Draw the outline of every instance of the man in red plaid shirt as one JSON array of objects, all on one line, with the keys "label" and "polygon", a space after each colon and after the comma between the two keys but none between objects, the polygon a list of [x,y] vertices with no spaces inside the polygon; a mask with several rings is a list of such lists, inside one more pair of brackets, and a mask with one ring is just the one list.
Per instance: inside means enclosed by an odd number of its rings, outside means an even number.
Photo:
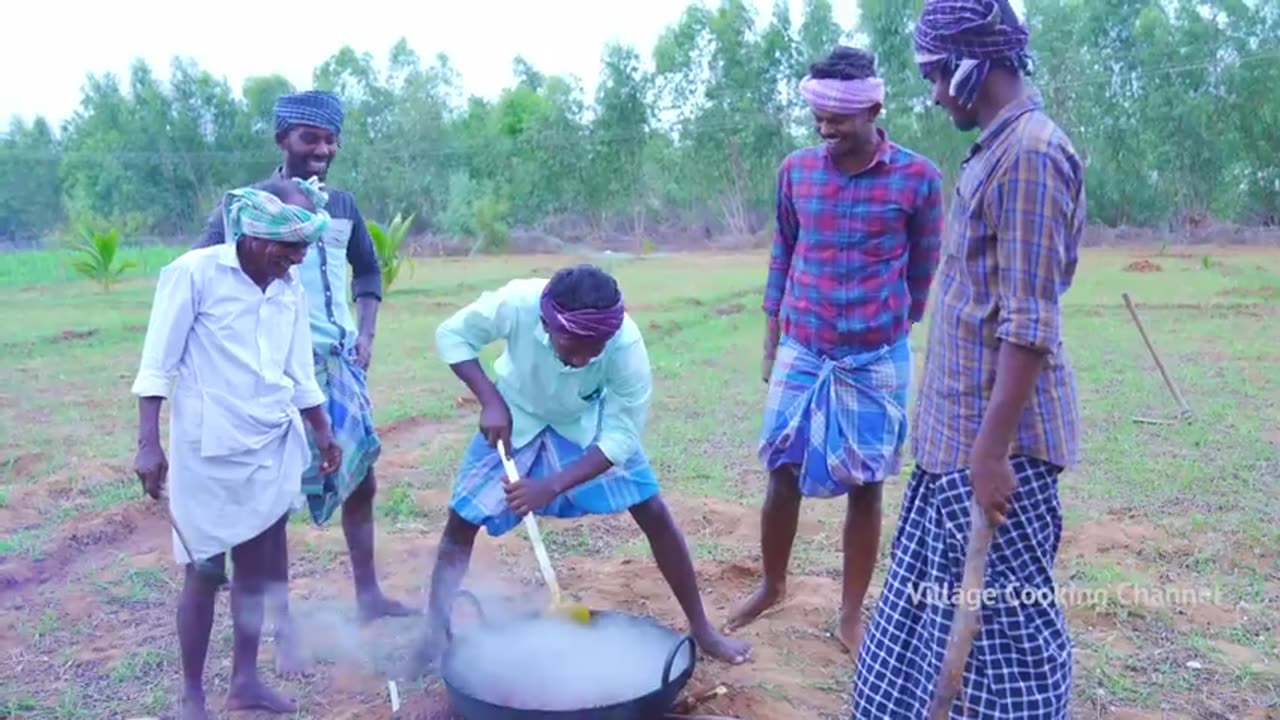
[{"label": "man in red plaid shirt", "polygon": [[843,547],[844,584],[837,634],[848,651],[855,653],[861,633],[861,607],[872,574],[880,540],[882,482],[899,471],[907,430],[907,393],[913,371],[908,329],[922,318],[931,280],[938,261],[942,214],[941,174],[931,161],[890,141],[876,121],[883,104],[883,81],[876,76],[874,59],[862,50],[841,46],[811,68],[801,86],[824,143],[794,152],[783,161],[778,176],[776,233],[763,306],[768,322],[763,373],[769,389],[758,454],[771,478],[762,514],[763,582],[732,614],[729,631],[745,625],[785,597],[788,562],[803,498],[847,497]]}]

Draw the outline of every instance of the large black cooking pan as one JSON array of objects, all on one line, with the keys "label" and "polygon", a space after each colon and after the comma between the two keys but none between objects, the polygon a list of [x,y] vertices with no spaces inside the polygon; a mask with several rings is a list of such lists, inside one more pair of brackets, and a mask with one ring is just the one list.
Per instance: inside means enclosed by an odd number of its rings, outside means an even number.
[{"label": "large black cooking pan", "polygon": [[[451,626],[448,631],[450,641],[441,664],[441,674],[453,708],[467,720],[656,720],[669,712],[693,674],[696,660],[696,645],[691,635],[682,634],[647,617],[611,611],[592,611],[592,622],[625,623],[634,627],[638,635],[650,635],[656,631],[670,638],[671,648],[662,667],[655,667],[653,673],[654,689],[649,693],[607,706],[550,710],[514,707],[500,704],[484,699],[497,697],[497,693],[529,698],[538,698],[545,690],[537,687],[496,689],[486,685],[486,678],[480,670],[459,668],[454,660],[467,644],[467,634],[454,635]],[[511,620],[491,621],[485,617],[477,597],[463,590],[459,595],[474,605],[488,631],[514,627],[517,623],[537,621],[538,614],[523,615]],[[683,670],[673,677],[672,670],[682,649],[688,654]],[[493,658],[494,664],[520,662],[519,658],[507,656]]]}]

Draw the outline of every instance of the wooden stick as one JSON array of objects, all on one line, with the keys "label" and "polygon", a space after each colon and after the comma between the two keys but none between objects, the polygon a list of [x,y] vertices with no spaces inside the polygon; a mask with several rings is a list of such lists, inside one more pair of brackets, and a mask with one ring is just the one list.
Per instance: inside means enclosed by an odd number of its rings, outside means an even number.
[{"label": "wooden stick", "polygon": [[[536,558],[551,597],[551,606],[559,605],[561,598],[561,591],[538,527],[534,514],[530,512],[524,516],[523,522],[534,549]],[[499,439],[497,447],[509,484],[519,483],[519,474],[513,460],[508,457],[503,443]]]},{"label": "wooden stick", "polygon": [[994,533],[985,513],[975,498],[970,502],[971,530],[967,548],[961,590],[942,665],[936,684],[928,715],[931,720],[947,720],[951,707],[962,688],[964,669],[980,624],[980,607],[988,552]]},{"label": "wooden stick", "polygon": [[[591,611],[582,604],[575,602],[563,602],[562,593],[533,512],[529,512],[523,516],[524,525],[534,549],[537,560],[550,595],[549,610],[580,624],[589,624],[591,620]],[[515,484],[520,481],[518,469],[512,458],[508,456],[503,442],[499,439],[497,447],[509,484]]]},{"label": "wooden stick", "polygon": [[1123,300],[1168,389],[1179,406],[1184,419],[1193,416],[1190,408],[1179,389],[1172,379],[1152,343],[1138,315],[1135,307],[1128,293],[1122,293]]},{"label": "wooden stick", "polygon": [[697,707],[715,698],[723,695],[728,692],[727,687],[723,685],[719,685],[714,688],[696,695],[688,696],[676,703],[673,712],[684,713],[690,712]]}]

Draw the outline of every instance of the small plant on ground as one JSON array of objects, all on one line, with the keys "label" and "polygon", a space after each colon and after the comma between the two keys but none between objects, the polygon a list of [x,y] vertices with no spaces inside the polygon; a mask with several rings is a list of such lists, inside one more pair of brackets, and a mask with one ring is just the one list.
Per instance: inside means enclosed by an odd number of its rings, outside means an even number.
[{"label": "small plant on ground", "polygon": [[121,260],[117,262],[120,249],[118,231],[114,229],[103,231],[83,230],[81,241],[72,247],[72,251],[77,258],[72,263],[72,268],[81,275],[99,284],[103,292],[109,292],[112,285],[128,270],[138,266],[138,262],[131,260]]},{"label": "small plant on ground", "polygon": [[381,267],[384,291],[388,293],[405,263],[409,263],[410,273],[412,273],[412,261],[403,250],[403,245],[416,214],[403,218],[398,213],[386,229],[376,221],[368,220],[367,225]]}]

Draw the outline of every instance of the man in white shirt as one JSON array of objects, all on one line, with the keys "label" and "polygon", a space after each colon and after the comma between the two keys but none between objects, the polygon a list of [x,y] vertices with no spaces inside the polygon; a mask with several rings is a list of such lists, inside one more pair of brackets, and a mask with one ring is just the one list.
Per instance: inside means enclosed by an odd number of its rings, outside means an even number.
[{"label": "man in white shirt", "polygon": [[[306,302],[296,269],[313,241],[321,237],[329,220],[318,184],[282,180],[262,189],[245,188],[229,193],[225,202],[226,244],[189,251],[161,270],[133,393],[139,397],[139,432],[136,471],[148,495],[159,499],[167,474],[171,478],[169,508],[191,554],[174,531],[174,558],[186,568],[177,614],[184,678],[182,719],[208,718],[202,679],[218,590],[195,572],[195,561],[207,561],[222,569],[228,550],[232,557],[231,609],[235,619],[232,671],[226,709],[296,713],[297,703],[265,685],[256,668],[267,586],[282,583],[285,576],[285,524],[289,512],[302,504],[301,476],[312,460],[302,419],[313,429],[323,472],[331,472],[340,465],[341,451],[333,441],[321,391],[315,379]],[[159,413],[164,399],[172,400],[169,427],[171,465],[160,442]]]}]

